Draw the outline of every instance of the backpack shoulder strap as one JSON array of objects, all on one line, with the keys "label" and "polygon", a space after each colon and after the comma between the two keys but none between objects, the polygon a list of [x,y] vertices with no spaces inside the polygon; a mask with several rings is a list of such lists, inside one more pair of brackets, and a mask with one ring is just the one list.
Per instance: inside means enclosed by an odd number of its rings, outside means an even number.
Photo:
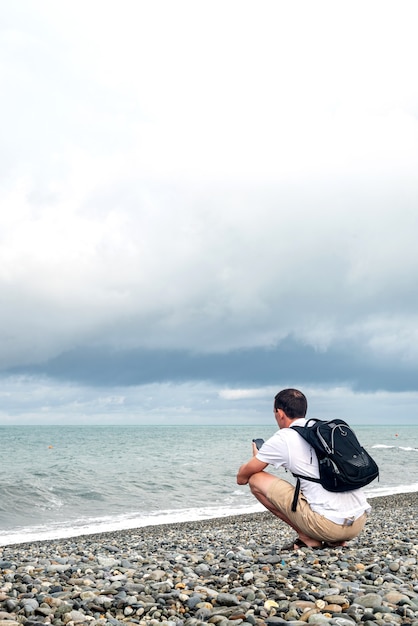
[{"label": "backpack shoulder strap", "polygon": [[[293,512],[296,511],[300,490],[300,478],[314,482],[319,483],[321,482],[319,478],[314,478],[299,474],[292,473],[297,480],[291,509]],[[323,421],[316,418],[312,418],[307,420],[304,426],[299,426],[297,425],[289,427],[297,432],[310,444],[309,436],[306,429],[310,428],[309,423],[313,422],[315,423]]]},{"label": "backpack shoulder strap", "polygon": [[293,497],[291,510],[294,512],[296,511],[298,498],[299,497],[300,489],[301,484],[300,481],[301,478],[312,482],[321,483],[321,481],[319,478],[315,478],[302,475],[298,474],[291,474],[297,479],[295,487],[294,495]]},{"label": "backpack shoulder strap", "polygon": [[290,429],[291,428],[296,431],[303,435],[302,433],[307,431],[307,430],[313,426],[314,427],[319,423],[323,423],[324,421],[317,418],[311,418],[307,420],[303,426],[297,425],[290,425]]}]

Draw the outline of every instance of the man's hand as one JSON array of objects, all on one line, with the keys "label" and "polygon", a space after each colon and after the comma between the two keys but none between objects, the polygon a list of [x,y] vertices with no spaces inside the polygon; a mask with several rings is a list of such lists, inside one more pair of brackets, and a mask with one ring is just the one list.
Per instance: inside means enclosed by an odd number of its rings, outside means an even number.
[{"label": "man's hand", "polygon": [[261,461],[257,459],[255,455],[256,455],[258,451],[254,443],[253,444],[253,453],[254,455],[250,461],[240,467],[237,476],[237,484],[243,485],[247,484],[249,480],[252,475],[263,471],[267,466],[268,464]]}]

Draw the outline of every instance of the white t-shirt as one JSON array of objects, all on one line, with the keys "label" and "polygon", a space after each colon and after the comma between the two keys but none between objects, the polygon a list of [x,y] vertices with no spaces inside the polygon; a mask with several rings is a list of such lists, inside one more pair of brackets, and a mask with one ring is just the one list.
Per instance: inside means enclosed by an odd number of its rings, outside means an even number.
[{"label": "white t-shirt", "polygon": [[[277,468],[282,466],[293,473],[319,478],[318,462],[315,451],[311,447],[296,431],[289,427],[278,431],[262,445],[256,456],[261,462],[267,463]],[[361,489],[339,493],[327,491],[318,483],[307,480],[301,479],[301,491],[308,502],[312,510],[337,523],[343,523],[344,518],[351,518],[358,519],[365,511],[369,512],[371,508],[367,501]],[[306,423],[306,419],[295,419],[293,424],[302,426]]]}]

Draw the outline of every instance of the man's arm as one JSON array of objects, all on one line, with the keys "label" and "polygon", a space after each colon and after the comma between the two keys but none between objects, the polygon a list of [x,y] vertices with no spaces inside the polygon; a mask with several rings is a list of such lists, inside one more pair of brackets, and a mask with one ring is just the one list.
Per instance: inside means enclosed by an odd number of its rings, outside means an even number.
[{"label": "man's arm", "polygon": [[261,461],[256,458],[254,455],[253,458],[239,468],[237,476],[237,484],[244,485],[248,483],[250,477],[254,474],[258,473],[262,471],[266,468],[268,464]]}]

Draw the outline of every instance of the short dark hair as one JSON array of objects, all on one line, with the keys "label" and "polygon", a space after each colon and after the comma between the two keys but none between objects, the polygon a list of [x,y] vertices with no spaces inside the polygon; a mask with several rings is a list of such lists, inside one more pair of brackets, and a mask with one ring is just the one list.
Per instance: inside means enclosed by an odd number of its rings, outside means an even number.
[{"label": "short dark hair", "polygon": [[287,389],[280,391],[275,397],[274,404],[275,412],[279,409],[283,410],[287,417],[291,419],[299,417],[305,417],[307,410],[307,399],[303,393],[296,389]]}]

